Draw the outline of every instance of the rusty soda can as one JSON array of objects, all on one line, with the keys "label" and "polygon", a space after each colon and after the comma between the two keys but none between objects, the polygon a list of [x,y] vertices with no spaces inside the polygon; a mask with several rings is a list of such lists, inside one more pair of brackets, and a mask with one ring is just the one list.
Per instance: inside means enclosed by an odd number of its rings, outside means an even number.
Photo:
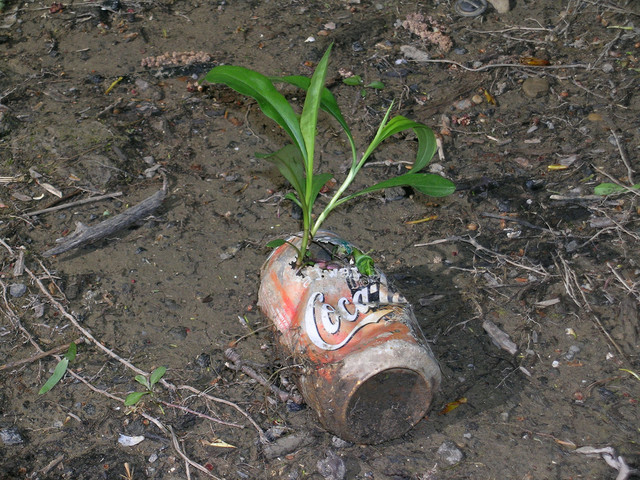
[{"label": "rusty soda can", "polygon": [[262,311],[273,323],[278,341],[290,361],[299,366],[296,383],[307,404],[314,409],[324,427],[341,438],[356,443],[375,444],[403,435],[425,415],[441,379],[440,369],[422,333],[411,308],[404,297],[391,289],[384,274],[378,270],[371,276],[362,275],[353,263],[337,252],[350,252],[353,246],[331,233],[322,231],[317,234],[310,249],[314,265],[296,269],[295,264],[300,236],[294,236],[272,252],[262,268],[258,302]]}]

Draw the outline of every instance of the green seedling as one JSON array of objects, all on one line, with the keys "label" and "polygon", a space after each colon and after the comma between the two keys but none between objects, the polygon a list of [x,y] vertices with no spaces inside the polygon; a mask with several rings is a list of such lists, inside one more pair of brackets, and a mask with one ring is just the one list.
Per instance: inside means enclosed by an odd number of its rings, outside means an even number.
[{"label": "green seedling", "polygon": [[[449,180],[437,175],[421,172],[431,160],[437,149],[435,135],[429,127],[399,115],[389,118],[394,104],[388,108],[374,137],[363,153],[359,154],[351,132],[332,93],[324,86],[331,49],[331,45],[324,54],[311,78],[300,76],[270,77],[244,67],[228,65],[214,67],[203,80],[213,84],[220,83],[256,100],[263,113],[277,123],[288,135],[292,142],[274,153],[257,155],[276,165],[280,172],[295,190],[284,197],[295,203],[302,210],[303,235],[297,258],[297,267],[304,265],[308,256],[308,246],[330,213],[336,208],[361,195],[391,187],[407,186],[429,196],[438,197],[449,195],[455,191],[455,185]],[[350,169],[333,194],[314,217],[314,209],[322,187],[335,176],[330,173],[315,171],[315,149],[319,109],[325,111],[337,121],[349,141],[352,156]],[[357,175],[376,149],[386,139],[405,130],[413,130],[418,140],[417,154],[409,172],[385,180],[352,193],[347,192]],[[292,106],[276,88],[274,83],[286,83],[307,91],[301,114],[297,114]]]},{"label": "green seedling", "polygon": [[166,372],[167,368],[162,366],[155,369],[148,378],[142,375],[136,375],[135,380],[147,389],[144,391],[139,391],[128,394],[124,401],[125,406],[134,406],[146,395],[152,395],[154,385],[163,377]]},{"label": "green seedling", "polygon": [[372,88],[377,90],[381,90],[385,88],[384,82],[379,81],[375,81],[365,85],[363,79],[358,75],[354,75],[343,79],[343,83],[347,85],[354,86],[359,86],[363,87],[360,92],[360,94],[363,98],[366,97],[367,91],[366,93],[366,88]]},{"label": "green seedling", "polygon": [[619,193],[627,192],[633,189],[637,190],[640,189],[640,183],[634,185],[629,187],[625,187],[617,184],[611,183],[601,183],[594,188],[594,193],[597,195],[602,195],[604,196]]},{"label": "green seedling", "polygon": [[75,359],[77,348],[76,344],[73,342],[71,342],[67,351],[63,358],[59,361],[55,368],[53,373],[47,381],[41,388],[38,393],[40,395],[47,393],[50,390],[62,379],[66,372],[68,367],[69,363]]}]

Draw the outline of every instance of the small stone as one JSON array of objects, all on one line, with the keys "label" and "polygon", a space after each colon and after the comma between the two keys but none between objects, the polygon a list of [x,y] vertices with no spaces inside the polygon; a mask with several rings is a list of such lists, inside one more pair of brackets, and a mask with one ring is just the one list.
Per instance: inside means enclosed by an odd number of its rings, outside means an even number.
[{"label": "small stone", "polygon": [[537,98],[547,94],[550,88],[549,80],[545,78],[534,77],[530,77],[525,80],[522,85],[522,89],[525,95],[530,98]]},{"label": "small stone", "polygon": [[509,12],[511,8],[511,4],[510,0],[488,0],[488,1],[494,8],[498,13],[505,13]]},{"label": "small stone", "polygon": [[344,480],[346,473],[346,467],[343,459],[331,450],[327,450],[327,458],[317,461],[317,471],[327,480]]},{"label": "small stone", "polygon": [[587,119],[592,122],[598,122],[603,121],[603,115],[597,112],[592,112],[588,114]]},{"label": "small stone", "polygon": [[447,440],[439,447],[437,453],[441,460],[447,464],[452,466],[457,464],[463,459],[463,455],[462,451],[458,448],[454,442]]},{"label": "small stone", "polygon": [[610,63],[604,63],[601,68],[604,73],[608,73],[612,72],[614,68],[612,64]]},{"label": "small stone", "polygon": [[463,99],[456,102],[452,105],[458,110],[465,110],[471,107],[473,105],[472,104],[471,100],[467,99]]},{"label": "small stone", "polygon": [[453,49],[453,53],[459,55],[463,55],[467,53],[468,53],[467,49],[460,47],[458,47]]},{"label": "small stone", "polygon": [[477,94],[473,95],[472,99],[471,99],[473,103],[478,105],[482,103],[483,101],[483,97]]},{"label": "small stone", "polygon": [[22,284],[12,284],[9,289],[10,295],[13,297],[17,298],[21,297],[26,293],[27,289],[26,285]]},{"label": "small stone", "polygon": [[197,366],[201,368],[205,368],[209,367],[211,363],[210,357],[211,356],[205,353],[203,353],[197,356],[195,362]]},{"label": "small stone", "polygon": [[350,446],[353,445],[353,444],[338,437],[337,436],[333,436],[331,440],[331,443],[333,447],[338,448],[345,448]]},{"label": "small stone", "polygon": [[9,427],[0,430],[0,439],[4,445],[16,445],[24,443],[24,440],[16,427]]}]

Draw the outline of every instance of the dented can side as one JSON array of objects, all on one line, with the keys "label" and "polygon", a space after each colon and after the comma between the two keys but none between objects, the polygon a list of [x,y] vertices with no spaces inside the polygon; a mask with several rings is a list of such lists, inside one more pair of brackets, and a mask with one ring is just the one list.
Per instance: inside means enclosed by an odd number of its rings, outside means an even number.
[{"label": "dented can side", "polygon": [[[286,243],[273,251],[263,267],[259,295],[259,305],[263,312],[273,323],[280,345],[295,363],[303,366],[296,381],[307,404],[315,410],[324,428],[351,442],[375,444],[402,435],[425,415],[441,379],[440,369],[420,329],[410,306],[401,294],[392,290],[382,272],[370,277],[360,274],[354,265],[344,264],[321,268],[318,264],[297,270],[295,266],[296,249]],[[330,232],[322,232],[316,238],[328,245],[349,245]],[[293,236],[287,241],[299,246],[300,237]]]}]

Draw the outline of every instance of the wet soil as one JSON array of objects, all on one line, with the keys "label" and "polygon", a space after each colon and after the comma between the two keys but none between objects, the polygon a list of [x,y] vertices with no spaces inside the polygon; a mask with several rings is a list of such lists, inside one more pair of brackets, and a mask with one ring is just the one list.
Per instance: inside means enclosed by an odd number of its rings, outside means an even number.
[{"label": "wet soil", "polygon": [[[523,479],[615,478],[619,474],[598,455],[584,455],[580,447],[611,447],[631,466],[640,464],[640,421],[639,216],[637,191],[597,198],[593,188],[603,181],[631,185],[639,179],[640,119],[640,7],[634,0],[515,1],[509,13],[488,12],[476,19],[457,16],[451,2],[324,1],[206,2],[191,1],[42,3],[7,1],[0,17],[0,246],[2,287],[0,335],[0,479],[106,479],[135,478],[207,478],[208,474],[186,464],[178,450],[218,479],[462,479],[514,478]],[[239,64],[269,74],[309,74],[331,41],[330,85],[360,145],[372,138],[386,108],[431,126],[442,138],[443,157],[435,156],[432,168],[455,182],[459,190],[445,199],[431,199],[403,189],[371,195],[335,212],[326,226],[370,253],[410,302],[442,368],[443,382],[428,416],[403,437],[375,446],[347,444],[323,430],[310,410],[279,402],[271,391],[226,365],[224,350],[233,344],[242,358],[283,389],[292,388],[288,370],[256,305],[260,266],[268,253],[265,243],[300,229],[297,213],[284,198],[289,188],[272,166],[254,155],[284,145],[285,137],[249,100],[217,85],[200,91],[193,83],[216,64]],[[172,391],[159,384],[137,409],[125,408],[119,399],[140,388],[130,368],[89,341],[80,344],[69,374],[47,394],[37,395],[59,360],[52,356],[34,358],[39,349],[47,351],[84,337],[70,317],[111,351],[145,372],[166,365],[166,381],[210,394],[209,399],[183,388]],[[46,258],[41,255],[81,222],[90,226],[122,212],[160,190],[163,182],[156,167],[166,170],[170,189],[161,207],[132,226],[87,247]],[[406,135],[385,142],[363,173],[363,184],[402,170],[415,153],[416,140]],[[348,162],[349,146],[328,117],[319,122],[320,167],[340,178]],[[438,27],[454,44],[446,53],[400,25],[408,13],[428,14],[427,31]],[[168,52],[206,52],[196,63],[158,66],[141,60]],[[30,212],[100,194],[122,192],[119,197],[35,215]],[[483,326],[488,320],[510,337],[518,349],[514,355],[496,345]],[[385,84],[382,90],[344,85],[339,68]],[[214,400],[230,401],[244,410],[273,442],[262,444],[257,429],[235,407]],[[121,446],[118,435],[145,436],[136,446]],[[429,61],[417,62],[405,45],[426,53]],[[157,418],[174,432],[162,431],[152,420]],[[21,251],[27,271],[17,269]],[[236,425],[221,424],[194,412]],[[291,100],[300,92],[285,90]]]}]

